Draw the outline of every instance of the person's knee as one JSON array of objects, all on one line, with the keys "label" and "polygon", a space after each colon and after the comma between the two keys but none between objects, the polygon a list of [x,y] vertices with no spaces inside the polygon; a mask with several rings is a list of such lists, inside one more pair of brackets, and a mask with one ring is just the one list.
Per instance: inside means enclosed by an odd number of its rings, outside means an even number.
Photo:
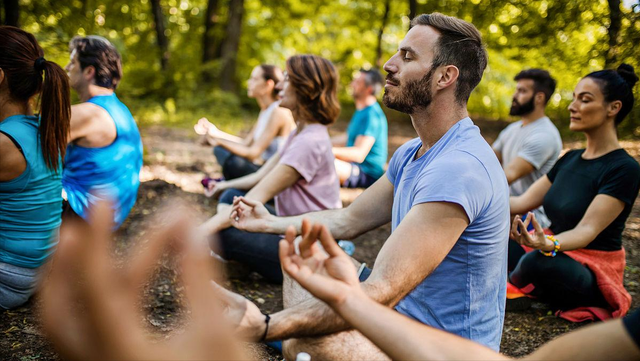
[{"label": "person's knee", "polygon": [[222,165],[223,167],[225,160],[229,157],[230,153],[229,151],[228,151],[224,148],[220,146],[217,146],[213,148],[213,153],[217,160],[221,167]]},{"label": "person's knee", "polygon": [[325,348],[328,346],[318,338],[303,338],[301,339],[291,339],[283,341],[283,355],[286,360],[296,360],[296,356],[301,352],[304,352],[312,355],[312,359],[327,359],[321,355],[326,355]]},{"label": "person's knee", "polygon": [[555,272],[555,268],[556,258],[546,256],[537,251],[527,253],[525,256],[523,256],[518,267],[520,267],[521,271],[522,272],[539,277],[547,277]]},{"label": "person's knee", "polygon": [[303,352],[310,354],[312,359],[329,360],[388,360],[389,358],[377,347],[369,340],[357,331],[351,330],[332,334],[325,336],[294,339],[287,340],[283,342],[283,354],[287,360],[295,360],[298,353]]},{"label": "person's knee", "polygon": [[228,189],[222,192],[219,199],[219,203],[229,204],[233,204],[234,197],[242,196],[246,193],[242,191],[237,189],[231,188]]},{"label": "person's knee", "polygon": [[300,343],[298,339],[290,339],[288,340],[284,340],[282,343],[282,353],[286,361],[287,360],[295,360],[297,355],[300,351]]},{"label": "person's knee", "polygon": [[218,244],[216,248],[221,255],[228,259],[234,259],[236,252],[247,246],[243,235],[243,231],[237,229],[233,227],[230,227],[221,231],[220,231],[215,239],[215,243]]},{"label": "person's knee", "polygon": [[8,297],[4,297],[0,296],[0,309],[10,310],[20,306],[26,303],[30,299],[31,294],[13,294]]}]

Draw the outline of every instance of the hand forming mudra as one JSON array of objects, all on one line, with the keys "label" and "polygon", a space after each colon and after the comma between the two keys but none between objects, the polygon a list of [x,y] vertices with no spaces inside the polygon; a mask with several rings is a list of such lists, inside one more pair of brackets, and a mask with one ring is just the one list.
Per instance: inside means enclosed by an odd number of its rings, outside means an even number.
[{"label": "hand forming mudra", "polygon": [[[533,212],[529,212],[523,223],[520,215],[515,215],[510,234],[510,238],[515,240],[518,244],[526,246],[531,248],[549,252],[554,250],[554,242],[547,237],[546,237],[543,229],[537,221]],[[533,226],[534,230],[531,233],[527,231],[529,224]]]}]

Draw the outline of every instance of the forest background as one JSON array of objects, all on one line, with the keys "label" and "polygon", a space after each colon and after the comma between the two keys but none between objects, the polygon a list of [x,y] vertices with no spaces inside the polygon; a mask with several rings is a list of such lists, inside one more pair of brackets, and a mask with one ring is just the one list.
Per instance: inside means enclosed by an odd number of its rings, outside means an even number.
[{"label": "forest background", "polygon": [[[203,115],[227,130],[238,131],[254,120],[258,109],[256,103],[246,97],[246,81],[253,67],[264,62],[283,66],[287,56],[303,53],[317,54],[332,60],[339,70],[341,78],[340,98],[343,104],[342,118],[349,118],[353,106],[347,89],[352,76],[361,68],[381,67],[394,52],[409,27],[410,19],[417,14],[439,12],[471,21],[481,31],[489,53],[489,65],[480,84],[470,97],[469,111],[476,118],[506,120],[515,85],[512,77],[522,69],[535,67],[549,70],[558,83],[557,89],[548,106],[548,114],[565,136],[569,135],[567,107],[571,100],[573,88],[581,77],[592,71],[617,67],[622,61],[631,64],[640,72],[640,6],[636,0],[397,0],[139,0],[4,0],[0,12],[0,23],[18,26],[34,34],[44,49],[47,58],[64,66],[68,61],[68,42],[74,35],[101,35],[113,42],[123,55],[124,76],[117,92],[141,124],[190,126]],[[619,130],[621,137],[640,137],[640,106],[636,106]],[[391,121],[402,121],[405,116],[385,108]],[[636,99],[640,98],[640,87],[635,88]]]}]

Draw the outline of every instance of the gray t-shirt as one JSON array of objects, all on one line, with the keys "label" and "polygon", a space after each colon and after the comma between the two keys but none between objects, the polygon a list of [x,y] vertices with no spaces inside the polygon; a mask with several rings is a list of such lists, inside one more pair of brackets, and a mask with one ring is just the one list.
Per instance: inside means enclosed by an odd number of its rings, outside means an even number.
[{"label": "gray t-shirt", "polygon": [[[530,163],[535,168],[532,172],[513,182],[510,186],[510,196],[518,196],[522,194],[537,180],[551,170],[558,158],[562,149],[562,142],[559,131],[546,115],[522,127],[522,120],[512,123],[502,131],[492,146],[495,151],[501,153],[503,168],[512,162],[515,158],[519,157]],[[542,207],[533,211],[543,227],[547,227],[550,223],[547,218]]]}]

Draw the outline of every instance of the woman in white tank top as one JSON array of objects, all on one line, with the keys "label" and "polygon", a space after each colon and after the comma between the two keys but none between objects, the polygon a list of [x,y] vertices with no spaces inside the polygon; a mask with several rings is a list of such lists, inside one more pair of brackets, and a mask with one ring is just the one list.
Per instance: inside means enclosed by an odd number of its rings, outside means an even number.
[{"label": "woman in white tank top", "polygon": [[194,127],[195,131],[202,136],[206,144],[214,146],[214,153],[222,169],[222,173],[226,179],[238,178],[254,172],[272,156],[277,153],[284,140],[295,127],[295,123],[289,109],[279,107],[275,86],[283,77],[281,69],[275,66],[263,64],[255,67],[248,82],[247,92],[249,97],[256,99],[261,110],[256,123],[250,132],[244,139],[227,133],[220,130],[205,118],[201,118]]}]

